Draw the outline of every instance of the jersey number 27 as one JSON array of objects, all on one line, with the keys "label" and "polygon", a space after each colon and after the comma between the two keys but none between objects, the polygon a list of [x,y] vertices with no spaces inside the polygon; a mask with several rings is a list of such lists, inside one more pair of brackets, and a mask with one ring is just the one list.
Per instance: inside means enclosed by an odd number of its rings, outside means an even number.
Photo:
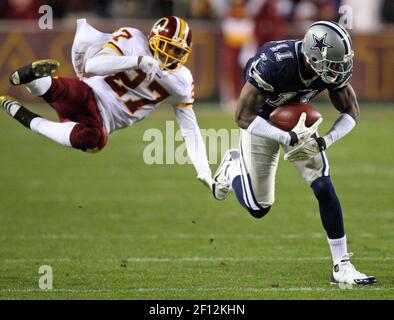
[{"label": "jersey number 27", "polygon": [[[108,76],[104,79],[111,88],[116,92],[119,97],[121,97],[127,93],[130,89],[134,90],[143,83],[146,78],[146,73],[139,69],[135,69],[137,75],[131,80],[125,72],[119,72],[114,75]],[[158,95],[156,99],[154,100],[143,98],[136,100],[128,99],[125,103],[126,107],[133,113],[143,106],[150,104],[156,104],[160,102],[169,96],[169,94],[155,79],[148,84],[147,88],[152,92],[156,92]]]}]

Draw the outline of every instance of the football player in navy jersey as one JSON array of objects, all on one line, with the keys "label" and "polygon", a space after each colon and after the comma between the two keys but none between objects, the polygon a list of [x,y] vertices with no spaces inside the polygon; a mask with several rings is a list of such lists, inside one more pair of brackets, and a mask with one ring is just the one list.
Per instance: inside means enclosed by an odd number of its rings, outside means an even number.
[{"label": "football player in navy jersey", "polygon": [[[240,204],[255,218],[261,218],[267,214],[274,203],[275,177],[278,164],[280,144],[284,148],[285,160],[291,161],[312,189],[319,203],[321,220],[327,235],[333,262],[331,283],[358,284],[372,284],[377,282],[375,277],[358,272],[350,261],[352,254],[348,252],[341,207],[330,177],[330,169],[325,150],[353,129],[359,116],[359,108],[355,93],[349,82],[353,68],[353,53],[351,39],[347,31],[336,22],[318,21],[308,28],[303,40],[290,40],[267,42],[247,63],[244,74],[245,80],[237,106],[235,118],[240,130],[240,148],[229,150],[224,157],[214,177],[213,194],[216,199],[223,201],[233,189]],[[276,128],[267,121],[271,112],[278,106],[290,103],[307,103],[314,97],[327,88],[332,105],[341,113],[330,130],[320,138],[316,131],[322,119],[317,120],[310,128],[305,126],[306,113],[302,114],[296,126],[289,132]]]}]

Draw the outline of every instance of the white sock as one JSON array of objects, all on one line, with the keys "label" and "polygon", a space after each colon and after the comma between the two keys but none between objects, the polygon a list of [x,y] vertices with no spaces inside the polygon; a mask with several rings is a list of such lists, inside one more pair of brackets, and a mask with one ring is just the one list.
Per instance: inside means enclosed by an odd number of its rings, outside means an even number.
[{"label": "white sock", "polygon": [[30,126],[31,130],[44,136],[64,146],[71,147],[70,136],[72,130],[77,123],[73,122],[66,122],[62,123],[50,121],[40,117],[36,117],[31,121]]},{"label": "white sock", "polygon": [[332,256],[332,261],[333,259],[334,264],[337,264],[341,258],[343,256],[348,253],[347,250],[347,243],[346,234],[344,237],[337,239],[331,239],[327,238],[330,248]]},{"label": "white sock", "polygon": [[25,84],[26,89],[33,95],[36,96],[41,96],[45,94],[49,89],[51,86],[52,82],[52,78],[49,76],[37,79]]}]

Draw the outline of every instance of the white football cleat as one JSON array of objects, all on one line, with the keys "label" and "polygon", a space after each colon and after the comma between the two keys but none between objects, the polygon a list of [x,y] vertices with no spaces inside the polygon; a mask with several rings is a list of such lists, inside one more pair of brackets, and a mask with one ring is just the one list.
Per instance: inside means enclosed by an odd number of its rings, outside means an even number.
[{"label": "white football cleat", "polygon": [[375,284],[378,282],[374,276],[368,276],[365,274],[358,272],[350,261],[350,257],[353,256],[353,253],[346,253],[338,262],[334,263],[333,270],[331,278],[331,284],[345,284],[366,285]]},{"label": "white football cleat", "polygon": [[232,188],[231,188],[229,175],[232,165],[236,165],[239,160],[239,149],[231,149],[226,152],[213,178],[212,192],[215,199],[220,200],[224,200],[229,194]]},{"label": "white football cleat", "polygon": [[40,117],[40,116],[34,113],[27,109],[17,100],[9,96],[4,95],[6,96],[0,96],[0,107],[4,109],[8,114],[21,123],[21,124],[30,129],[30,124],[33,118]]}]

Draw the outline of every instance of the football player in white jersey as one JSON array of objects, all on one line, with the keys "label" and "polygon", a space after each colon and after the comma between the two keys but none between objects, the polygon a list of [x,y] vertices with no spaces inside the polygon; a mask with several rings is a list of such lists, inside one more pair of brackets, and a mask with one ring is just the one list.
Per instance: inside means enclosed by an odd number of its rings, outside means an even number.
[{"label": "football player in white jersey", "polygon": [[[121,28],[111,35],[101,33],[86,23],[86,20],[79,20],[73,47],[73,62],[78,78],[52,77],[59,67],[59,62],[51,59],[39,60],[22,67],[10,75],[10,82],[14,85],[25,85],[31,94],[42,97],[58,114],[60,122],[50,121],[30,111],[14,98],[7,96],[0,97],[0,104],[11,116],[28,128],[60,144],[89,152],[97,152],[106,146],[108,135],[116,130],[130,126],[143,119],[165,102],[174,105],[175,114],[186,144],[188,154],[197,172],[197,178],[210,188],[212,184],[211,173],[204,144],[195,114],[192,108],[194,100],[193,78],[189,69],[184,66],[191,52],[192,42],[192,32],[187,22],[178,16],[160,18],[153,26],[149,35],[144,35],[140,30],[133,28]],[[84,78],[84,73],[92,74],[92,77]]]}]

